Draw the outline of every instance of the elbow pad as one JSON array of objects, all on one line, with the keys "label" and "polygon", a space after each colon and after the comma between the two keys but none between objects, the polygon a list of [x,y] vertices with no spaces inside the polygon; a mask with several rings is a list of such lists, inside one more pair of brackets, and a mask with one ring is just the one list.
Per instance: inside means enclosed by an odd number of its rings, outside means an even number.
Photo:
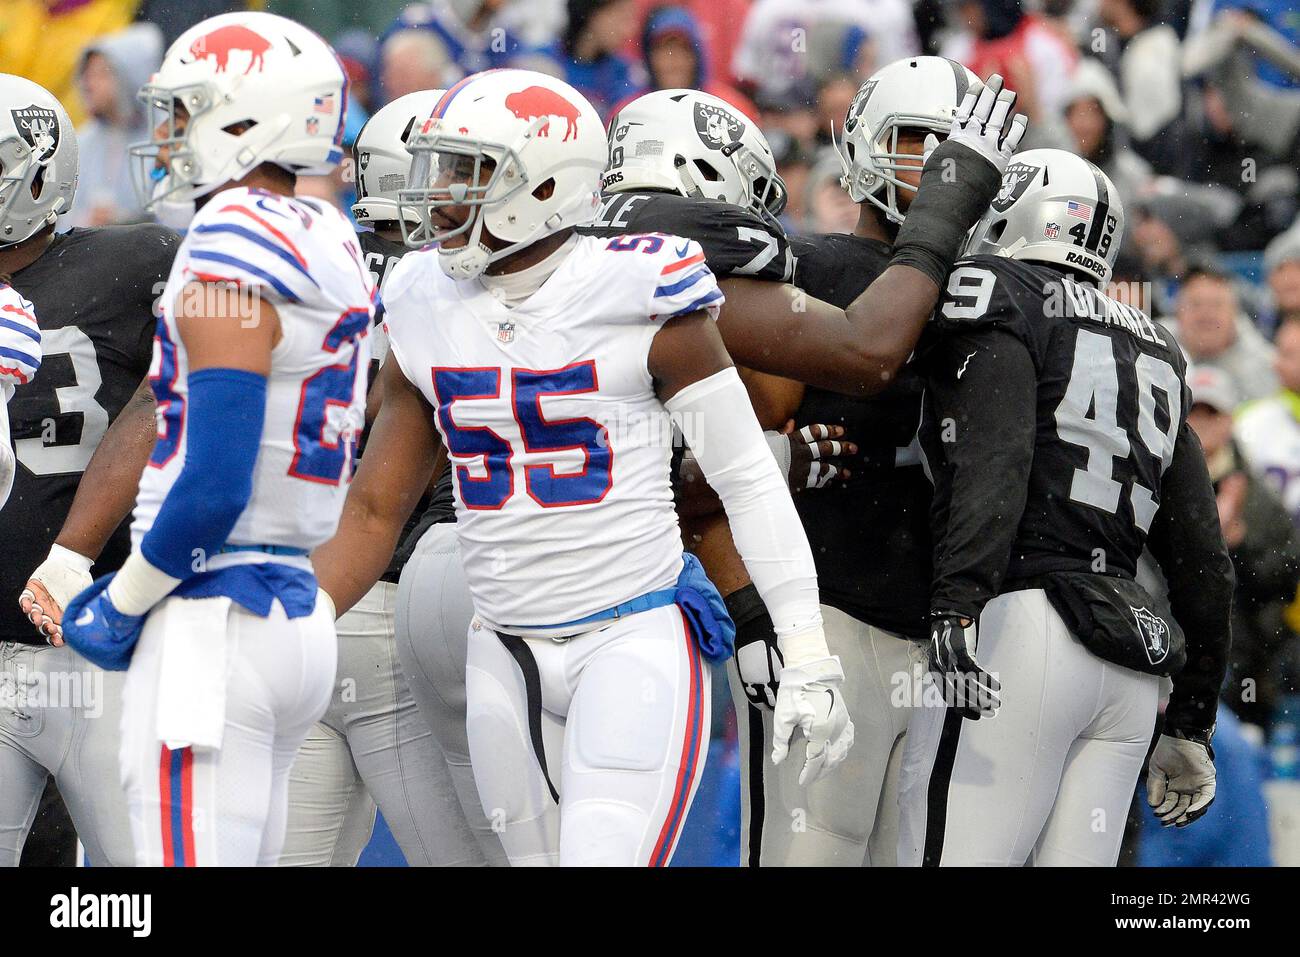
[{"label": "elbow pad", "polygon": [[811,550],[787,487],[756,419],[746,391],[733,366],[687,386],[664,404],[685,437],[706,479],[722,501],[730,525],[733,540],[751,578],[770,614],[784,653],[788,639],[812,638],[813,655],[825,656],[816,573]]},{"label": "elbow pad", "polygon": [[191,373],[188,379],[186,458],[179,477],[169,492],[154,523],[142,541],[140,551],[151,565],[177,580],[193,576],[196,557],[213,555],[223,546],[251,497],[254,467],[261,442],[267,391],[267,378],[246,370],[213,368]]}]

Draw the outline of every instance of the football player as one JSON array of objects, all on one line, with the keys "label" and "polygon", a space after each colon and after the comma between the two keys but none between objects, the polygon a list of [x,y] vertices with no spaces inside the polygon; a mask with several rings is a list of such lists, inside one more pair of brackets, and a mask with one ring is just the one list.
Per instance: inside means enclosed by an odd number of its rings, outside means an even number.
[{"label": "football player", "polygon": [[15,460],[10,438],[8,406],[17,386],[29,383],[41,364],[41,334],[34,312],[34,306],[0,278],[0,510],[4,506],[12,489],[15,467]]},{"label": "football player", "polygon": [[[0,864],[17,865],[49,776],[54,776],[92,865],[130,865],[134,858],[117,764],[121,676],[89,664],[64,647],[59,623],[63,606],[97,574],[117,570],[129,552],[129,532],[123,520],[134,497],[140,471],[123,462],[138,462],[154,440],[154,411],[147,380],[155,318],[153,307],[179,243],[172,231],[150,224],[55,231],[57,217],[72,205],[78,177],[78,140],[59,100],[26,78],[0,77],[0,271],[8,276],[15,291],[33,304],[41,330],[43,368],[29,381],[17,385],[8,409],[16,469],[11,497],[0,515],[0,631],[5,683],[9,688],[76,688],[77,701],[9,696],[0,707]],[[117,510],[111,522],[98,517],[101,502]],[[10,322],[24,321],[17,312],[4,312]]]},{"label": "football player", "polygon": [[[335,692],[324,718],[310,731],[294,763],[289,785],[289,813],[281,866],[354,866],[371,836],[377,804],[409,866],[484,864],[486,859],[471,830],[435,732],[441,728],[423,717],[398,657],[394,629],[398,581],[408,551],[399,550],[372,589],[335,624],[339,640]],[[411,157],[403,144],[408,131],[429,116],[442,90],[409,93],[375,112],[362,128],[354,145],[358,196],[352,214],[361,227],[356,238],[381,297],[386,278],[406,250],[397,220],[397,190],[404,185]],[[384,357],[386,343],[379,308],[372,332],[372,374],[367,416],[372,421],[380,402],[373,376]],[[406,536],[425,509],[420,506],[407,520]],[[485,838],[501,847],[484,820]],[[449,477],[445,500],[450,504]],[[476,800],[472,810],[482,817]]]},{"label": "football player", "polygon": [[160,412],[157,441],[142,478],[132,526],[133,550],[119,573],[98,580],[69,604],[62,623],[67,642],[100,664],[126,671],[120,759],[138,865],[271,865],[278,860],[284,835],[289,769],[306,735],[330,703],[337,648],[329,599],[320,600],[307,552],[334,533],[363,423],[373,289],[349,222],[333,207],[293,197],[296,174],[326,174],[339,163],[348,83],[333,49],[309,29],[268,13],[235,13],[207,19],[179,36],[141,96],[163,115],[152,141],[135,147],[147,201],[195,200],[197,210],[164,289],[154,348],[152,381]]},{"label": "football player", "polygon": [[[1211,740],[1228,647],[1233,572],[1220,531],[1216,503],[1198,441],[1185,420],[1190,401],[1182,353],[1170,334],[1136,308],[1103,294],[1124,232],[1124,211],[1111,181],[1091,163],[1061,150],[1032,150],[1014,157],[998,196],[971,236],[935,314],[934,332],[917,352],[927,380],[922,445],[934,480],[934,576],[930,594],[931,676],[909,725],[903,763],[900,863],[933,865],[1115,865],[1131,797],[1157,721],[1160,676],[1174,676],[1173,689],[1148,771],[1148,801],[1163,824],[1185,826],[1203,814],[1215,795]],[[1150,548],[1169,582],[1169,610],[1133,578],[1144,544]]]},{"label": "football player", "polygon": [[[468,77],[447,92],[408,145],[416,158],[403,200],[421,215],[407,243],[436,243],[404,258],[391,279],[386,311],[394,363],[386,363],[384,403],[337,537],[315,555],[324,586],[345,609],[377,578],[444,442],[454,470],[458,534],[476,614],[470,627],[466,685],[469,743],[481,801],[513,863],[665,865],[670,860],[698,783],[708,732],[708,673],[700,659],[730,655],[729,623],[716,590],[681,546],[669,481],[670,415],[681,423],[705,475],[727,505],[738,544],[771,612],[786,659],[778,717],[813,740],[803,776],[815,777],[841,762],[853,739],[842,704],[840,665],[824,650],[811,557],[784,484],[711,320],[722,297],[698,242],[649,233],[606,240],[573,233],[595,215],[607,145],[595,110],[569,85],[536,72],[501,70]],[[789,734],[775,741],[774,759],[784,758]]]}]

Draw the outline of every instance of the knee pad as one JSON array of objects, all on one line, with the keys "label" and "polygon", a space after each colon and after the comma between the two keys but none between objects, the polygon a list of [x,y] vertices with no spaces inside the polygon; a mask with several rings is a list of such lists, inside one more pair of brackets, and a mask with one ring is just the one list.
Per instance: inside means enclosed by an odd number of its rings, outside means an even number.
[{"label": "knee pad", "polygon": [[660,770],[667,762],[673,729],[678,722],[678,713],[685,708],[685,692],[679,694],[673,683],[654,662],[630,649],[619,648],[602,653],[587,668],[569,714],[569,739],[572,746],[567,762],[576,772],[605,770],[647,772]]}]

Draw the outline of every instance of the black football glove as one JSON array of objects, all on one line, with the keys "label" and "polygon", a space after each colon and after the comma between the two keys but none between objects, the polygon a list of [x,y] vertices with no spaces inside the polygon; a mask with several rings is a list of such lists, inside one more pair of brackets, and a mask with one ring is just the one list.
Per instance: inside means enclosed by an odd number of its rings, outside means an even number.
[{"label": "black football glove", "polygon": [[941,683],[947,704],[958,709],[964,718],[973,720],[994,715],[1000,706],[1000,683],[995,677],[984,670],[975,659],[977,643],[977,627],[972,619],[953,613],[933,612],[930,619],[929,667]]}]

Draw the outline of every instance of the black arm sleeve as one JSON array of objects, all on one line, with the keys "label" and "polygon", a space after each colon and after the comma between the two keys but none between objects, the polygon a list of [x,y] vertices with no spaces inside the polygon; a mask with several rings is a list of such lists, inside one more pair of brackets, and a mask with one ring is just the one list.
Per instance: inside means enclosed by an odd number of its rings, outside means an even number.
[{"label": "black arm sleeve", "polygon": [[1036,370],[1028,349],[1018,338],[1004,330],[989,328],[943,335],[926,355],[927,397],[925,447],[935,485],[933,516],[935,569],[931,595],[931,610],[957,613],[974,618],[1000,589],[1027,497],[1035,441]]},{"label": "black arm sleeve", "polygon": [[1230,640],[1230,619],[1236,577],[1220,529],[1217,504],[1199,441],[1185,422],[1177,437],[1173,458],[1162,480],[1161,503],[1152,526],[1147,546],[1159,563],[1168,582],[1171,611],[1185,633],[1188,661],[1176,677],[1165,719],[1166,728],[1204,732],[1214,724],[1219,692],[1225,677]]}]

